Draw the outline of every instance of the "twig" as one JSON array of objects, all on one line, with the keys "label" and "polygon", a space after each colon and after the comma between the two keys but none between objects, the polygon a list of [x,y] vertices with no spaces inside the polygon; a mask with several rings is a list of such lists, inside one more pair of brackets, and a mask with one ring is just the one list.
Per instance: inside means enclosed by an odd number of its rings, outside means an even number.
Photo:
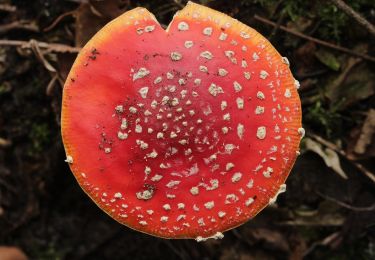
[{"label": "twig", "polygon": [[342,236],[340,232],[335,232],[331,234],[323,239],[319,241],[315,241],[304,253],[303,256],[304,258],[311,253],[319,246],[327,246],[332,244],[336,242],[341,242],[342,238]]},{"label": "twig", "polygon": [[375,211],[375,204],[370,205],[372,206],[364,207],[360,207],[352,206],[344,202],[338,200],[334,198],[316,191],[317,194],[325,199],[333,202],[345,208],[355,211],[360,211],[364,212],[369,211]]},{"label": "twig", "polygon": [[336,145],[328,141],[317,135],[310,133],[309,132],[308,136],[314,139],[318,142],[335,151],[341,155],[349,161],[360,171],[364,174],[371,180],[375,183],[375,175],[364,167],[364,166],[358,163],[353,161],[347,153]]},{"label": "twig", "polygon": [[74,11],[69,11],[62,14],[55,19],[50,25],[43,29],[44,32],[47,32],[54,28],[62,19],[68,16],[73,15],[76,13],[76,10],[72,10]]},{"label": "twig", "polygon": [[1,11],[10,12],[15,12],[17,9],[17,7],[12,5],[6,4],[0,4],[0,9]]},{"label": "twig", "polygon": [[21,21],[15,21],[11,23],[2,25],[0,25],[0,34],[4,34],[10,31],[16,29],[20,29],[35,32],[39,32],[39,30],[38,26],[34,23],[23,20],[19,20]]},{"label": "twig", "polygon": [[347,14],[349,16],[355,20],[361,25],[374,37],[375,37],[375,27],[368,21],[365,18],[355,11],[343,1],[341,0],[331,0],[332,3],[337,7]]},{"label": "twig", "polygon": [[271,40],[274,36],[275,36],[279,29],[281,24],[284,20],[285,16],[285,13],[283,12],[278,19],[276,25],[273,29],[269,36],[267,37],[270,42]]},{"label": "twig", "polygon": [[65,52],[72,53],[77,53],[82,49],[78,47],[73,47],[66,45],[57,43],[53,43],[41,42],[33,40],[27,41],[14,40],[0,39],[0,46],[12,46],[30,49],[32,48],[32,42],[35,41],[39,48],[43,49],[46,53],[50,52],[67,53]]},{"label": "twig", "polygon": [[[284,31],[295,36],[299,37],[323,46],[343,52],[372,62],[375,62],[375,57],[370,56],[366,54],[359,53],[344,47],[327,42],[313,37],[309,36],[297,31],[288,28],[284,26],[280,25],[279,29]],[[274,27],[278,26],[277,24],[265,18],[261,17],[257,15],[254,15],[254,19],[255,19],[265,24],[270,25]]]}]

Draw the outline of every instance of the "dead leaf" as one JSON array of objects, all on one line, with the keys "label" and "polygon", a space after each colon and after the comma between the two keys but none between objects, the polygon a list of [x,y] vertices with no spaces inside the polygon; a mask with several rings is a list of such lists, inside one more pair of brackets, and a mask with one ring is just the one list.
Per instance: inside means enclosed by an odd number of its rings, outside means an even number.
[{"label": "dead leaf", "polygon": [[366,63],[361,63],[361,59],[351,57],[348,61],[344,67],[340,75],[334,79],[334,80],[327,84],[325,95],[337,108],[337,110],[342,110],[355,103],[359,101],[367,98],[375,94],[375,75]]},{"label": "dead leaf", "polygon": [[263,242],[265,246],[271,249],[279,250],[285,252],[289,252],[290,250],[289,244],[287,243],[287,239],[279,232],[278,231],[264,228],[254,228],[248,230],[246,236],[250,237],[258,242]]},{"label": "dead leaf", "polygon": [[315,55],[319,61],[331,69],[335,71],[338,71],[340,68],[340,64],[336,58],[331,52],[324,49],[319,49],[319,50],[315,52]]},{"label": "dead leaf", "polygon": [[366,152],[368,145],[370,145],[373,141],[373,137],[375,133],[375,110],[371,108],[368,112],[367,116],[361,130],[361,133],[359,137],[355,146],[354,151],[359,154],[363,154]]},{"label": "dead leaf", "polygon": [[20,249],[16,247],[12,247],[0,246],[0,259],[3,260],[27,260],[28,258]]},{"label": "dead leaf", "polygon": [[336,172],[339,176],[345,179],[348,179],[346,173],[342,170],[339,157],[337,153],[333,150],[327,147],[328,148],[323,149],[321,144],[320,144],[309,138],[305,138],[304,140],[306,148],[306,149],[314,152],[320,156],[324,161],[326,165]]}]

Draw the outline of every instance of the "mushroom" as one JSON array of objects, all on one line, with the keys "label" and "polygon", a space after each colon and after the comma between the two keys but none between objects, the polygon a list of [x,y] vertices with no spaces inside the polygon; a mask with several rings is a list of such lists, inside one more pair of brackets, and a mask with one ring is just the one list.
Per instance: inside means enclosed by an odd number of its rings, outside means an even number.
[{"label": "mushroom", "polygon": [[163,30],[153,15],[144,8],[137,8],[125,13],[108,24],[89,41],[79,54],[69,74],[64,88],[62,110],[62,136],[70,168],[82,188],[100,208],[120,223],[139,231],[163,238],[194,238],[202,242],[207,238],[221,238],[223,232],[243,224],[269,204],[274,202],[274,197],[285,190],[285,181],[297,156],[301,135],[301,106],[295,83],[287,62],[264,37],[253,29],[226,15],[203,6],[189,2],[186,7],[176,14],[167,29]]}]

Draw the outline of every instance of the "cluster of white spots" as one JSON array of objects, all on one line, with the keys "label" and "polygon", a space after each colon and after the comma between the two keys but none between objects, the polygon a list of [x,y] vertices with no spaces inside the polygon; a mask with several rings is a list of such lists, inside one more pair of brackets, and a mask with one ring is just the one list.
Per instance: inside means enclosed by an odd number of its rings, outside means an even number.
[{"label": "cluster of white spots", "polygon": [[273,168],[269,167],[266,167],[268,168],[264,171],[263,172],[263,176],[267,178],[270,178],[272,173],[273,173]]},{"label": "cluster of white spots", "polygon": [[[158,166],[162,169],[167,169],[171,167],[172,166],[168,163],[164,164],[165,163],[162,163]],[[172,152],[173,154],[173,151]]]},{"label": "cluster of white spots", "polygon": [[147,95],[149,88],[147,87],[142,87],[138,92],[140,93],[141,97],[145,99],[147,96]]},{"label": "cluster of white spots", "polygon": [[260,115],[258,114],[263,114],[265,110],[266,109],[262,106],[257,106],[255,110],[255,114]]},{"label": "cluster of white spots", "polygon": [[200,53],[200,55],[201,57],[206,59],[211,60],[213,57],[212,53],[208,51],[204,51]]},{"label": "cluster of white spots", "polygon": [[240,37],[241,37],[245,39],[249,39],[250,37],[251,36],[247,33],[242,31],[240,33]]},{"label": "cluster of white spots", "polygon": [[199,188],[196,186],[195,186],[190,189],[190,193],[193,195],[198,195],[199,193]]},{"label": "cluster of white spots", "polygon": [[168,216],[162,216],[160,219],[161,222],[167,222],[168,220]]},{"label": "cluster of white spots", "polygon": [[137,145],[139,145],[139,147],[143,150],[147,149],[149,146],[147,143],[142,140],[137,139],[136,142]]},{"label": "cluster of white spots", "polygon": [[240,123],[237,125],[237,134],[240,139],[243,139],[243,135],[245,130],[244,127],[244,125]]},{"label": "cluster of white spots", "polygon": [[233,174],[231,179],[233,183],[235,183],[241,180],[242,177],[242,173],[241,172],[237,172]]},{"label": "cluster of white spots", "polygon": [[186,215],[182,214],[180,215],[175,219],[178,221],[182,221],[180,220],[186,219]]},{"label": "cluster of white spots", "polygon": [[208,89],[209,93],[213,96],[215,97],[219,94],[223,94],[224,92],[222,88],[214,83],[211,83],[210,87]]},{"label": "cluster of white spots", "polygon": [[251,189],[252,188],[254,184],[254,180],[252,179],[250,179],[246,186],[247,188]]},{"label": "cluster of white spots", "polygon": [[174,61],[178,61],[182,59],[182,54],[178,52],[171,52],[170,56],[173,62]]},{"label": "cluster of white spots", "polygon": [[144,171],[146,175],[149,175],[151,172],[151,168],[148,166],[146,166]]},{"label": "cluster of white spots", "polygon": [[155,25],[148,25],[150,26],[146,26],[144,30],[144,31],[148,33],[151,32],[155,30]]},{"label": "cluster of white spots", "polygon": [[151,178],[151,181],[156,182],[160,181],[163,177],[162,175],[157,174],[155,175]]},{"label": "cluster of white spots", "polygon": [[171,72],[167,72],[166,75],[167,79],[170,80],[174,78],[174,76]]},{"label": "cluster of white spots", "polygon": [[200,65],[199,68],[200,71],[206,73],[208,72],[208,68],[206,66]]},{"label": "cluster of white spots", "polygon": [[123,196],[120,192],[116,192],[114,195],[114,198],[119,199],[123,198]]},{"label": "cluster of white spots", "polygon": [[259,128],[258,126],[257,132],[256,134],[257,138],[262,140],[265,139],[266,135],[266,127],[264,126],[260,126]]},{"label": "cluster of white spots", "polygon": [[226,109],[227,107],[227,102],[223,100],[222,102],[221,100],[221,109],[222,111]]},{"label": "cluster of white spots", "polygon": [[165,204],[162,206],[164,210],[168,211],[172,209],[171,208],[170,204]]},{"label": "cluster of white spots", "polygon": [[244,107],[244,99],[239,97],[237,98],[236,99],[237,108],[242,110]]},{"label": "cluster of white spots", "polygon": [[162,81],[162,77],[160,76],[159,75],[156,79],[155,77],[154,84],[158,84]]},{"label": "cluster of white spots", "polygon": [[182,22],[178,23],[178,30],[181,31],[185,31],[189,30],[189,25],[185,22]]},{"label": "cluster of white spots", "polygon": [[247,68],[248,66],[247,62],[245,62],[247,61],[243,59],[241,62],[241,67],[243,68]]},{"label": "cluster of white spots", "polygon": [[208,201],[210,202],[206,202],[204,205],[206,209],[212,209],[213,208],[215,204],[214,205],[214,201]]},{"label": "cluster of white spots", "polygon": [[260,58],[258,54],[254,52],[252,56],[253,60],[254,61],[260,60],[258,59]]},{"label": "cluster of white spots", "polygon": [[225,50],[227,51],[224,51],[225,56],[234,64],[237,64],[237,59],[234,57],[235,53],[236,52],[229,50]]},{"label": "cluster of white spots", "polygon": [[284,95],[286,98],[290,98],[291,96],[291,92],[289,88],[288,87],[285,91]]},{"label": "cluster of white spots", "polygon": [[234,168],[235,165],[233,163],[229,162],[226,164],[226,169],[225,167],[226,171],[229,171]]},{"label": "cluster of white spots", "polygon": [[227,75],[228,73],[228,71],[222,68],[219,68],[218,71],[218,75],[223,77]]},{"label": "cluster of white spots", "polygon": [[187,47],[188,49],[192,47],[193,47],[194,44],[193,41],[185,41],[184,45],[186,49]]},{"label": "cluster of white spots", "polygon": [[262,91],[258,91],[257,94],[257,98],[261,100],[264,100],[265,98],[265,96],[263,92]]},{"label": "cluster of white spots", "polygon": [[236,81],[234,81],[233,84],[234,89],[236,93],[240,92],[242,90],[242,86]]},{"label": "cluster of white spots", "polygon": [[219,40],[224,41],[227,39],[228,35],[226,33],[222,32],[221,33],[219,37]]},{"label": "cluster of white spots", "polygon": [[153,148],[153,151],[150,153],[146,154],[146,157],[151,158],[155,158],[159,155],[158,154]]},{"label": "cluster of white spots", "polygon": [[245,71],[244,74],[245,79],[250,80],[251,76],[250,72]]},{"label": "cluster of white spots", "polygon": [[254,201],[254,198],[248,198],[245,202],[245,204],[247,207],[251,205]]},{"label": "cluster of white spots", "polygon": [[213,31],[213,28],[211,27],[207,27],[203,29],[203,34],[207,36],[211,36]]},{"label": "cluster of white spots", "polygon": [[239,148],[234,145],[235,144],[227,144],[223,147],[225,148],[225,153],[228,154],[232,154],[233,150],[237,148]]},{"label": "cluster of white spots", "polygon": [[239,199],[237,195],[233,194],[228,194],[226,195],[225,204],[232,204],[238,201]]},{"label": "cluster of white spots", "polygon": [[65,162],[67,162],[69,164],[73,164],[73,157],[69,155],[68,154],[65,160]]},{"label": "cluster of white spots", "polygon": [[182,182],[177,180],[176,180],[173,180],[169,181],[166,185],[166,187],[170,188],[174,188]]},{"label": "cluster of white spots", "polygon": [[152,198],[153,194],[153,190],[145,190],[143,191],[137,192],[136,195],[137,199],[142,200],[148,200]]},{"label": "cluster of white spots", "polygon": [[230,115],[231,114],[227,113],[223,115],[223,120],[228,121],[230,121]]},{"label": "cluster of white spots", "polygon": [[136,110],[138,109],[132,106],[129,107],[129,112],[133,114],[137,113],[138,110]]},{"label": "cluster of white spots", "polygon": [[118,105],[115,107],[115,111],[118,113],[123,113],[124,112],[124,108],[123,105]]},{"label": "cluster of white spots", "polygon": [[259,76],[261,79],[266,79],[269,75],[269,73],[267,71],[263,70],[261,70]]},{"label": "cluster of white spots", "polygon": [[146,76],[150,74],[150,71],[143,67],[139,69],[138,72],[134,73],[133,76],[133,81],[137,80],[138,79],[144,78]]},{"label": "cluster of white spots", "polygon": [[181,86],[186,84],[186,83],[185,79],[181,78],[178,80],[179,85],[181,85]]}]

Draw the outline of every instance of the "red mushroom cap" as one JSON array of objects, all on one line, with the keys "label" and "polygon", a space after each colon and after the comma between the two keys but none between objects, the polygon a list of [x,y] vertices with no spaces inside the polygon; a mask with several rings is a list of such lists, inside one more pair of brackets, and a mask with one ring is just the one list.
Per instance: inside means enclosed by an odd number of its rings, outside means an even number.
[{"label": "red mushroom cap", "polygon": [[177,13],[167,30],[163,30],[153,15],[143,8],[137,8],[127,12],[108,24],[91,39],[83,49],[75,62],[64,87],[62,118],[62,135],[70,167],[82,188],[100,208],[120,223],[137,230],[156,236],[168,238],[195,238],[200,241],[208,237],[222,237],[222,232],[246,222],[271,202],[278,193],[285,190],[285,181],[296,158],[302,132],[300,100],[296,88],[297,84],[289,69],[287,59],[282,57],[267,40],[253,29],[224,14],[193,3],[188,3],[186,7]]}]

